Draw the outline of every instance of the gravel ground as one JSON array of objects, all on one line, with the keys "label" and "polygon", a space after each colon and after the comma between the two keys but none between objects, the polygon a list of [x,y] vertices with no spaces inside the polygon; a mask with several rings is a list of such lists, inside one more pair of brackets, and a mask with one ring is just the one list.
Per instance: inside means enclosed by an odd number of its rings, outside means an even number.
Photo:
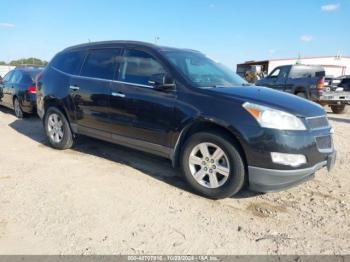
[{"label": "gravel ground", "polygon": [[329,174],[324,170],[318,172],[314,180],[284,192],[260,195],[245,191],[232,198],[218,201],[209,200],[192,194],[176,170],[172,169],[170,163],[166,160],[125,148],[88,138],[81,137],[73,150],[58,151],[48,147],[40,122],[36,117],[18,121],[9,110],[0,107],[0,254],[277,254],[350,254],[350,175],[350,115],[328,115],[335,130],[335,144],[339,154],[335,170]]}]

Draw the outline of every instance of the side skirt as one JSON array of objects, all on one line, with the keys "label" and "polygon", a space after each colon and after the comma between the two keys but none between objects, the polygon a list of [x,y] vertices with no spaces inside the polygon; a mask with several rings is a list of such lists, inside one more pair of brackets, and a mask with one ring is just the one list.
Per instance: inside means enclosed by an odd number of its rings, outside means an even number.
[{"label": "side skirt", "polygon": [[109,142],[117,144],[138,150],[156,155],[170,159],[173,154],[174,149],[163,146],[136,139],[131,138],[118,135],[103,131],[95,129],[82,126],[75,126],[71,129],[76,129],[76,133],[84,135]]}]

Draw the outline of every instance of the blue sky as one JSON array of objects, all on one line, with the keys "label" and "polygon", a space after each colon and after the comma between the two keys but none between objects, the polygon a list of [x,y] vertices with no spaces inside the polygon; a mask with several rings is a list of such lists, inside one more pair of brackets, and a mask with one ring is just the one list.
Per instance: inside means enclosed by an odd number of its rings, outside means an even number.
[{"label": "blue sky", "polygon": [[33,56],[48,60],[57,52],[68,46],[85,42],[117,39],[153,42],[156,36],[160,37],[158,44],[196,49],[206,53],[211,57],[231,67],[240,62],[269,58],[297,57],[299,53],[303,56],[334,55],[340,52],[345,55],[350,55],[350,0],[329,1],[317,0],[304,1],[292,0],[187,0],[97,0],[62,0],[58,1],[38,0],[34,1],[24,0],[0,0],[0,60],[7,61],[20,58]]}]

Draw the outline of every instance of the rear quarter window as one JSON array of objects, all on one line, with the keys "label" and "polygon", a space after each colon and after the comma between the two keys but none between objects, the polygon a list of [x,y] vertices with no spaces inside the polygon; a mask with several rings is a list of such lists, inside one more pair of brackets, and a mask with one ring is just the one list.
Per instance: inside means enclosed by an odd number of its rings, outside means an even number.
[{"label": "rear quarter window", "polygon": [[82,62],[85,56],[85,52],[79,51],[74,51],[72,52],[68,52],[60,54],[57,55],[52,62],[51,65],[52,66],[66,73],[71,74],[78,74],[80,70]]}]

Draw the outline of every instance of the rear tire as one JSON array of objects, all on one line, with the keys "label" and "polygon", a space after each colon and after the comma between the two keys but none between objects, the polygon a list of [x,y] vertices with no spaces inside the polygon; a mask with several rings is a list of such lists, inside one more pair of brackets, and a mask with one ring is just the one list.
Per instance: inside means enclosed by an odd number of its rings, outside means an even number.
[{"label": "rear tire", "polygon": [[13,103],[13,105],[16,117],[19,119],[23,119],[24,115],[23,111],[20,105],[19,101],[17,97],[15,97]]},{"label": "rear tire", "polygon": [[74,143],[73,135],[68,121],[64,114],[60,110],[55,107],[50,107],[45,114],[44,123],[45,132],[52,147],[56,149],[63,150],[68,149],[72,147]]},{"label": "rear tire", "polygon": [[220,199],[232,196],[241,190],[245,181],[245,166],[242,155],[238,147],[231,138],[224,133],[212,132],[201,132],[191,136],[185,143],[181,158],[182,159],[181,163],[184,176],[187,181],[196,192],[203,196],[214,199]]},{"label": "rear tire", "polygon": [[346,109],[346,105],[332,105],[330,106],[333,113],[337,114],[341,114],[345,113],[347,108]]}]

